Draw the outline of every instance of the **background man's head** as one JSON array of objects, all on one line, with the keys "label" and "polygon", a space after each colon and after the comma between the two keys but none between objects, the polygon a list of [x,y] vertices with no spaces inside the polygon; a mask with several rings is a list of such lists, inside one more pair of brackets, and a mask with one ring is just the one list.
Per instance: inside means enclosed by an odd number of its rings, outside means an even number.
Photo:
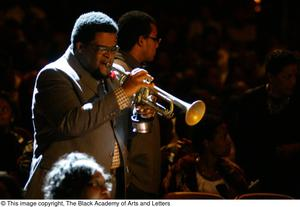
[{"label": "background man's head", "polygon": [[131,51],[135,47],[139,47],[139,53],[142,57],[139,61],[145,62],[149,62],[153,60],[156,53],[156,50],[161,40],[158,36],[157,25],[155,19],[145,12],[141,11],[133,10],[135,11],[130,11],[126,13],[119,18],[118,24],[119,28],[118,39],[118,44],[123,51],[127,52]]}]

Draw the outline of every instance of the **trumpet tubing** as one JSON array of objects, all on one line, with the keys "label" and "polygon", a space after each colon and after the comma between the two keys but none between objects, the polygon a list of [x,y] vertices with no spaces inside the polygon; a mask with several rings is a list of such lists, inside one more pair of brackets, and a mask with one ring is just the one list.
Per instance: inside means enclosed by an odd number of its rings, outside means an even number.
[{"label": "trumpet tubing", "polygon": [[[206,107],[204,102],[200,100],[195,101],[191,104],[187,103],[161,89],[155,85],[153,88],[142,88],[136,95],[135,102],[133,103],[137,104],[141,102],[151,107],[155,110],[161,115],[167,118],[173,118],[174,106],[175,105],[185,111],[185,121],[187,125],[192,126],[198,123],[203,117],[205,113]],[[114,66],[110,66],[112,71],[113,70],[120,74],[119,77],[121,84],[123,83],[128,75],[129,74],[124,71]],[[159,102],[153,101],[150,97],[150,91],[152,91],[154,95],[164,100],[169,103],[169,108],[164,107],[163,104],[157,103]]]},{"label": "trumpet tubing", "polygon": [[154,90],[158,91],[160,93],[158,94],[163,94],[164,96],[169,98],[173,103],[175,105],[185,111],[185,122],[188,124],[186,125],[192,126],[198,123],[203,117],[205,113],[206,109],[205,103],[203,101],[199,100],[196,101],[191,104],[188,103],[170,94],[156,86],[154,86]]}]

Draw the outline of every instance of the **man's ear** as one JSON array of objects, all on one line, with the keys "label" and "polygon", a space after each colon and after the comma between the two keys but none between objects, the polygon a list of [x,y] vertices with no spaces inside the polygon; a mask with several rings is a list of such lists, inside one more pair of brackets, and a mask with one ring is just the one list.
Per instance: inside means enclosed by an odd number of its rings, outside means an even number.
[{"label": "man's ear", "polygon": [[137,41],[138,46],[142,46],[144,44],[145,38],[144,36],[140,35],[138,39],[138,43]]},{"label": "man's ear", "polygon": [[81,53],[84,46],[84,44],[80,42],[77,42],[75,45],[75,50],[79,53]]}]

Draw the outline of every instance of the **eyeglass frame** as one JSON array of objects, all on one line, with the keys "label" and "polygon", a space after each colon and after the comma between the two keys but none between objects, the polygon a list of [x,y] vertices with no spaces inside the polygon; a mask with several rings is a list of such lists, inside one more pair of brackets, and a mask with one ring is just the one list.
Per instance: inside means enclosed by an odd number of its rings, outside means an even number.
[{"label": "eyeglass frame", "polygon": [[162,38],[149,36],[145,36],[145,38],[149,38],[156,42],[156,43],[160,44],[162,40]]},{"label": "eyeglass frame", "polygon": [[91,45],[98,51],[96,52],[107,53],[115,53],[119,51],[120,47],[117,45],[110,47],[102,45],[92,44]]}]

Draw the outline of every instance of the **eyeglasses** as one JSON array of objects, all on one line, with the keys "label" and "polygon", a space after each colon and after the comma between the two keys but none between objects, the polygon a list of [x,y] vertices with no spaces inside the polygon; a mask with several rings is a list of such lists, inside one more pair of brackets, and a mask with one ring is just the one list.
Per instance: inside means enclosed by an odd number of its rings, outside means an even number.
[{"label": "eyeglasses", "polygon": [[160,44],[160,43],[162,40],[162,38],[149,36],[146,36],[146,38],[149,38],[156,42],[156,43]]},{"label": "eyeglasses", "polygon": [[110,47],[102,45],[92,45],[96,48],[97,52],[106,53],[115,53],[119,51],[120,47],[117,45],[116,45],[112,47]]}]

